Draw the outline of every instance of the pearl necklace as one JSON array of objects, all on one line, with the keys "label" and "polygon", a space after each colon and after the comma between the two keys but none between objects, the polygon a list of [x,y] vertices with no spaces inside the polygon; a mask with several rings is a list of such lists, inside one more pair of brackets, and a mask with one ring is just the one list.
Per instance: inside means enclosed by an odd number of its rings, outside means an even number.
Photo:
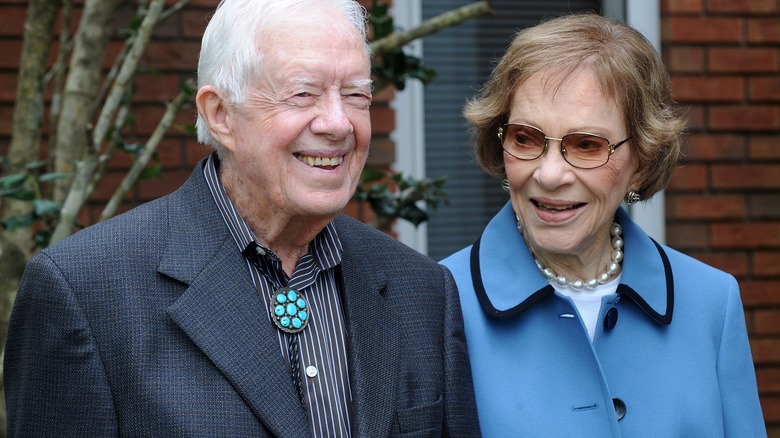
[{"label": "pearl necklace", "polygon": [[[543,265],[538,259],[534,258],[535,263],[545,278],[549,282],[554,282],[561,287],[569,287],[575,290],[582,290],[583,288],[594,289],[599,285],[608,283],[612,277],[618,275],[621,271],[621,265],[624,255],[623,250],[624,242],[622,238],[622,228],[618,223],[613,222],[610,229],[612,250],[611,255],[611,260],[608,264],[606,270],[595,277],[585,281],[578,279],[571,280],[563,275],[558,275],[549,268]],[[524,238],[523,228],[518,217],[517,222],[518,229]]]}]

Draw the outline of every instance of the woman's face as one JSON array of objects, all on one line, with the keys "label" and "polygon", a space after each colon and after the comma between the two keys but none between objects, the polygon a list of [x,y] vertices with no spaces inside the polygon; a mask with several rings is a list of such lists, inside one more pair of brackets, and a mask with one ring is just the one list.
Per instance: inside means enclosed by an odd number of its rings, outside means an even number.
[{"label": "woman's face", "polygon": [[[504,152],[504,163],[510,186],[510,194],[513,206],[524,227],[524,233],[537,256],[550,260],[573,255],[584,260],[602,259],[609,237],[609,227],[626,191],[639,188],[636,160],[632,152],[632,142],[628,141],[616,150],[605,165],[591,169],[581,169],[571,166],[561,154],[559,140],[548,140],[548,151],[537,159],[528,161],[520,160]],[[560,138],[572,132],[587,132],[607,138],[611,144],[617,143],[632,135],[626,129],[624,118],[616,104],[602,93],[597,80],[586,68],[574,72],[557,87],[558,81],[543,73],[534,75],[515,90],[508,123],[533,125],[543,131],[548,138]]]}]

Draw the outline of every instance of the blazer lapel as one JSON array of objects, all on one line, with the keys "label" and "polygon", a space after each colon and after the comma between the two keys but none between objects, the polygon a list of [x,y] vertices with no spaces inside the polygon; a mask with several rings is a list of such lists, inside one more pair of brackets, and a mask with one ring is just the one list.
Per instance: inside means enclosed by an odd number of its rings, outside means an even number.
[{"label": "blazer lapel", "polygon": [[364,242],[353,239],[343,226],[337,229],[345,251],[341,266],[342,291],[344,300],[344,313],[349,336],[350,358],[354,416],[352,434],[357,437],[369,437],[388,436],[395,416],[399,350],[398,330],[394,323],[395,319],[383,297],[387,282],[377,265],[382,263]]},{"label": "blazer lapel", "polygon": [[170,239],[159,268],[159,272],[190,285],[181,297],[167,309],[168,314],[184,332],[210,359],[232,384],[259,419],[275,436],[304,437],[310,436],[306,416],[293,387],[289,368],[282,358],[274,329],[267,319],[265,311],[249,276],[247,266],[208,193],[199,165],[193,175],[172,203]]}]

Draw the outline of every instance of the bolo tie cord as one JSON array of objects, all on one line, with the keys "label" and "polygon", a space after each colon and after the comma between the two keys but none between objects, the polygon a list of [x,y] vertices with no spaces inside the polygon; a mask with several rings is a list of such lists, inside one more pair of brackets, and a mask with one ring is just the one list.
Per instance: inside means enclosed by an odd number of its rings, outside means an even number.
[{"label": "bolo tie cord", "polygon": [[[290,299],[292,306],[298,299],[297,293],[289,287],[280,286],[278,281],[274,279],[269,275],[265,275],[271,282],[276,289],[272,297],[273,306],[271,316],[272,320],[279,330],[284,331],[287,342],[287,349],[293,383],[302,407],[306,408],[303,392],[303,388],[300,369],[300,359],[298,334],[305,326],[308,321],[307,304],[303,299],[303,306],[299,305],[300,308],[295,308],[297,318],[304,314],[304,320],[302,326],[296,327],[281,325],[280,320],[285,314],[280,315],[278,311],[281,304],[276,297],[281,293],[285,296],[285,300]],[[247,247],[243,254],[262,272],[264,272],[259,259],[260,255],[260,248],[255,244]]]}]

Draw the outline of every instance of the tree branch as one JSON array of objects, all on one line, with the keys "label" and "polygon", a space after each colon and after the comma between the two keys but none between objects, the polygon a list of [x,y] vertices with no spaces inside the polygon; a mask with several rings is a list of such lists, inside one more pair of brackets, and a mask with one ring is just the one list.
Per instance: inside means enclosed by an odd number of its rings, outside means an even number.
[{"label": "tree branch", "polygon": [[137,158],[125,176],[119,187],[113,195],[102,212],[99,220],[102,221],[112,217],[116,212],[124,196],[135,184],[144,169],[157,149],[165,134],[172,124],[175,117],[181,107],[192,95],[195,84],[193,80],[187,80],[178,95],[167,105],[167,109],[157,126],[155,130],[148,140],[141,155]]},{"label": "tree branch", "polygon": [[408,31],[398,33],[394,33],[378,40],[372,42],[370,46],[374,56],[380,56],[385,53],[396,48],[401,47],[412,41],[437,32],[441,30],[458,24],[469,19],[489,14],[494,13],[487,0],[482,0],[444,13],[425,21],[415,28]]},{"label": "tree branch", "polygon": [[110,125],[121,103],[122,97],[134,76],[136,69],[150,38],[155,25],[164,6],[164,0],[152,0],[148,10],[138,30],[132,45],[124,61],[117,77],[106,100],[93,133],[92,141],[93,153],[99,153],[102,144],[109,130]]}]

